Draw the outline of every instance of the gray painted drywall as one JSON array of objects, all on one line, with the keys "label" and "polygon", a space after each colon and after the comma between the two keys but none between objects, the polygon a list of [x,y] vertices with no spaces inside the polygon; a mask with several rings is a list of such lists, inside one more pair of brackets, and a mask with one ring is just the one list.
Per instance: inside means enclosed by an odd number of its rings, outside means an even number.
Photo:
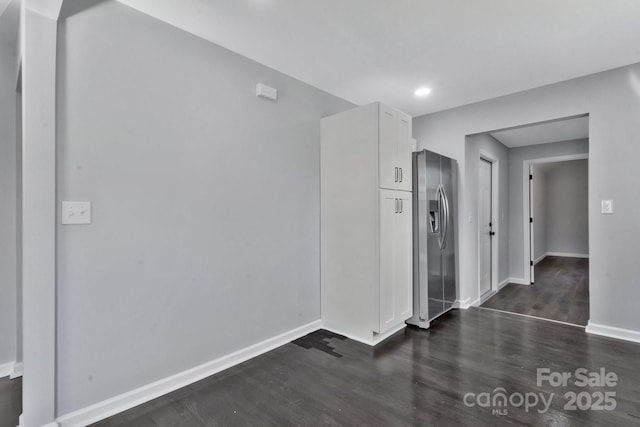
[{"label": "gray painted drywall", "polygon": [[534,178],[531,183],[532,200],[533,204],[532,206],[534,222],[534,239],[533,243],[534,251],[534,261],[538,261],[548,252],[547,243],[547,230],[548,225],[547,218],[547,177],[542,166],[538,165],[531,165],[531,171]]},{"label": "gray painted drywall", "polygon": [[509,149],[490,135],[486,134],[480,134],[467,137],[465,157],[466,169],[466,186],[469,190],[465,196],[465,202],[471,212],[473,223],[476,227],[475,232],[470,235],[466,246],[460,247],[466,252],[471,264],[467,270],[462,272],[466,279],[476,283],[478,287],[472,296],[472,300],[479,298],[478,255],[478,240],[477,219],[479,214],[478,203],[479,162],[482,154],[498,162],[498,194],[493,196],[498,198],[499,213],[497,213],[498,227],[494,227],[498,241],[498,284],[509,277],[509,206],[508,202],[509,186]]},{"label": "gray painted drywall", "polygon": [[525,259],[529,259],[529,251],[525,251],[524,238],[524,220],[525,216],[523,212],[523,196],[524,161],[588,153],[590,148],[588,139],[582,139],[556,143],[542,144],[509,149],[510,202],[510,241],[509,245],[510,251],[510,277],[522,280],[525,276],[524,269]]},{"label": "gray painted drywall", "polygon": [[[534,89],[413,119],[414,137],[418,140],[419,148],[433,150],[458,160],[460,167],[461,183],[465,183],[465,136],[589,113],[589,235],[590,257],[590,323],[640,331],[640,318],[637,314],[637,302],[640,298],[640,286],[636,286],[640,272],[640,265],[632,255],[640,244],[640,229],[636,226],[640,211],[640,198],[628,190],[630,182],[640,182],[640,169],[636,165],[640,152],[640,63],[629,66]],[[460,248],[468,244],[474,225],[465,222],[470,207],[463,202],[467,190],[463,185],[459,192]],[[600,199],[612,199],[616,210],[614,215],[600,215]],[[461,283],[462,297],[473,295],[475,284],[468,281]],[[461,251],[460,270],[466,272],[472,260]],[[510,250],[523,252],[522,245],[510,245]],[[510,188],[518,187],[518,183],[512,181]],[[515,204],[522,211],[522,201]],[[514,233],[509,233],[512,241]]]},{"label": "gray painted drywall", "polygon": [[[319,156],[320,118],[353,107],[349,103],[117,3],[104,2],[68,18],[59,28],[58,85],[58,200],[91,200],[94,223],[84,226],[58,226],[58,312],[57,397],[59,416],[190,368],[319,319]],[[279,89],[277,102],[255,97],[255,86],[259,81]]]},{"label": "gray painted drywall", "polygon": [[17,59],[15,52],[2,46],[0,50],[0,364],[15,362],[17,355],[17,218],[17,172],[16,113],[16,77],[15,72]]},{"label": "gray painted drywall", "polygon": [[587,160],[575,160],[566,162],[560,162],[549,169],[546,175],[547,179],[546,193],[547,221],[546,228],[547,252],[579,254],[585,255],[589,253],[588,226],[588,164]]}]

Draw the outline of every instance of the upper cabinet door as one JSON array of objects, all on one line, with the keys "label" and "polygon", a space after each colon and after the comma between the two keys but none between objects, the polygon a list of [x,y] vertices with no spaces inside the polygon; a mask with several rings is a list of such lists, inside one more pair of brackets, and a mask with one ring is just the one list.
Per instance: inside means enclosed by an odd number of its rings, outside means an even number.
[{"label": "upper cabinet door", "polygon": [[399,175],[397,185],[397,190],[412,191],[412,150],[411,146],[412,128],[412,121],[411,117],[397,110],[396,115],[396,138],[395,161],[396,165],[399,169]]},{"label": "upper cabinet door", "polygon": [[397,189],[399,178],[399,167],[396,160],[397,142],[397,137],[396,122],[397,112],[379,103],[379,187],[387,189]]}]

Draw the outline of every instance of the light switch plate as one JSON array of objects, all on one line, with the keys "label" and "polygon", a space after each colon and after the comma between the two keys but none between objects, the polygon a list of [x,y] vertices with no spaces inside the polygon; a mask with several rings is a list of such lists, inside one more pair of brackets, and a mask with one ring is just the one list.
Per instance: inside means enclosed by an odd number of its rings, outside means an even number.
[{"label": "light switch plate", "polygon": [[601,200],[601,214],[612,214],[614,213],[613,206],[613,201],[611,200]]},{"label": "light switch plate", "polygon": [[62,201],[62,225],[68,225],[91,224],[91,202]]}]

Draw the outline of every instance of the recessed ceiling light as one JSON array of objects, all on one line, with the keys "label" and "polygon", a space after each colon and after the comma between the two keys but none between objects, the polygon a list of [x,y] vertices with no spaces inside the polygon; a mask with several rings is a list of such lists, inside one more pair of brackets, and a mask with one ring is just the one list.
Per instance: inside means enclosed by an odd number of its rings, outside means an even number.
[{"label": "recessed ceiling light", "polygon": [[431,93],[431,89],[427,87],[420,87],[422,88],[418,88],[415,92],[415,95],[420,97],[425,96]]}]

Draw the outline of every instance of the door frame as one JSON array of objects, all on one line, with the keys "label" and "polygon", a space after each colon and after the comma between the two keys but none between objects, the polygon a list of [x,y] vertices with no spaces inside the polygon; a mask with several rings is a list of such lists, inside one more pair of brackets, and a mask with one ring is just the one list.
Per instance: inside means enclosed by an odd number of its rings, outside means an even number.
[{"label": "door frame", "polygon": [[[480,239],[481,231],[481,225],[478,219],[476,228],[478,239],[477,249],[478,271],[478,295],[482,302],[495,294],[498,290],[499,254],[499,223],[498,219],[500,194],[499,191],[499,160],[492,155],[482,150],[479,151],[478,163],[483,160],[491,163],[491,217],[492,231],[496,234],[491,239],[491,266],[490,281],[491,283],[490,290],[485,297],[481,294],[480,271],[481,247]],[[478,202],[476,205],[476,217],[480,219],[480,212],[479,193],[478,196]],[[478,169],[478,182],[479,180],[479,167]]]},{"label": "door frame", "polygon": [[[533,250],[534,240],[531,231],[531,223],[529,218],[532,218],[531,204],[530,178],[529,180],[530,167],[535,164],[553,163],[557,162],[586,159],[589,159],[589,153],[582,153],[567,155],[523,160],[523,182],[523,218],[523,241],[524,245],[523,250],[524,284],[528,285],[532,284],[532,280],[534,265],[532,265],[533,257]],[[533,223],[535,228],[535,217]]]}]

